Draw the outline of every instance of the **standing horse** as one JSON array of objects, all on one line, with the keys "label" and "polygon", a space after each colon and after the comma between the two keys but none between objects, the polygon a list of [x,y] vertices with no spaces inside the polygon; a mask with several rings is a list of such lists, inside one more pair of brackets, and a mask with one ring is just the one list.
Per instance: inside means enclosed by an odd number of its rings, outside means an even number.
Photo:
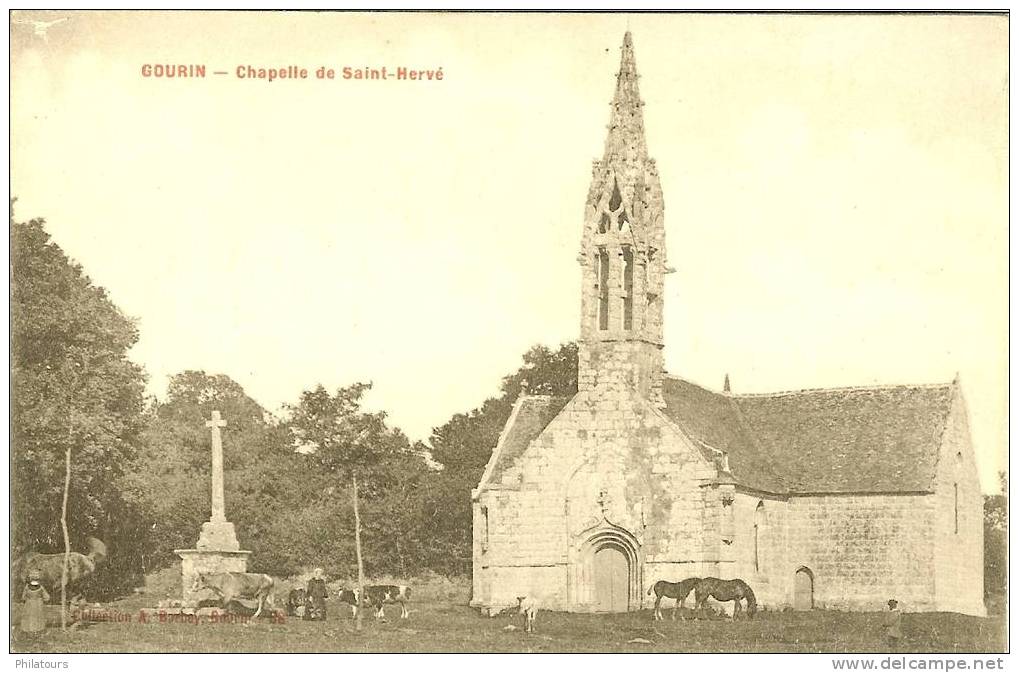
[{"label": "standing horse", "polygon": [[648,589],[647,596],[654,592],[656,596],[653,615],[653,620],[663,620],[660,608],[662,598],[667,597],[675,600],[674,608],[671,619],[675,620],[677,613],[684,603],[690,592],[701,582],[700,578],[693,577],[677,582],[670,582],[661,579]]},{"label": "standing horse", "polygon": [[757,609],[757,603],[754,593],[747,583],[741,579],[723,580],[709,576],[700,581],[694,589],[697,609],[702,611],[709,597],[721,602],[734,601],[732,620],[735,621],[742,609],[741,600],[745,599],[747,604],[746,609],[749,618],[753,618]]}]

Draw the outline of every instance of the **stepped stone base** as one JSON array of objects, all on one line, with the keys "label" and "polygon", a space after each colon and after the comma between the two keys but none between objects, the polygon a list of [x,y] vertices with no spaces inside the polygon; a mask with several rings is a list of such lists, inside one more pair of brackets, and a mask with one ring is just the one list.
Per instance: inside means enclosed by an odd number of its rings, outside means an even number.
[{"label": "stepped stone base", "polygon": [[195,580],[199,574],[226,572],[246,572],[248,560],[252,552],[238,549],[183,549],[174,551],[182,560],[181,568],[182,578],[182,598],[185,606],[195,607],[199,601],[208,598],[216,598],[207,590],[194,591],[193,587]]},{"label": "stepped stone base", "polygon": [[224,551],[238,551],[240,547],[233,523],[226,521],[213,521],[203,523],[199,539],[196,546],[200,550],[204,549]]}]

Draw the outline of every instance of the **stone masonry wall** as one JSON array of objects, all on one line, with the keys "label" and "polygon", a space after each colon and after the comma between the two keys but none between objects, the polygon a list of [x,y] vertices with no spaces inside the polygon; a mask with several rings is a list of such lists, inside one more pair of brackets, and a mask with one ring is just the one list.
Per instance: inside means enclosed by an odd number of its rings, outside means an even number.
[{"label": "stone masonry wall", "polygon": [[582,391],[590,391],[597,387],[611,388],[618,394],[629,388],[635,389],[659,408],[665,406],[662,397],[662,383],[663,355],[660,347],[649,343],[637,341],[598,341],[581,343],[578,355],[578,388]]},{"label": "stone masonry wall", "polygon": [[[962,396],[956,393],[942,440],[935,480],[934,584],[936,609],[975,615],[986,615],[983,596],[983,499],[972,449],[965,407]],[[956,487],[959,491],[956,505]]]},{"label": "stone masonry wall", "polygon": [[496,483],[484,486],[478,495],[476,511],[488,507],[488,533],[484,551],[477,541],[475,551],[476,590],[475,604],[487,606],[512,605],[516,596],[528,593],[541,597],[551,609],[585,610],[590,607],[590,550],[584,546],[594,535],[615,534],[631,540],[640,566],[633,569],[642,587],[632,599],[631,609],[644,604],[646,589],[653,578],[643,576],[644,564],[669,563],[689,564],[701,562],[706,554],[704,530],[706,490],[701,485],[715,475],[714,466],[701,455],[660,412],[634,392],[603,386],[577,394]]},{"label": "stone masonry wall", "polygon": [[[733,552],[734,564],[722,570],[727,572],[726,578],[737,577],[747,582],[754,591],[759,605],[772,609],[779,609],[791,604],[793,574],[797,568],[791,568],[787,558],[789,546],[789,503],[783,499],[762,494],[741,493],[735,493],[733,508],[734,520]],[[754,543],[754,523],[758,525],[756,561]]]},{"label": "stone masonry wall", "polygon": [[[897,598],[905,611],[934,610],[933,546],[931,542],[936,514],[934,497],[926,495],[861,495],[804,496],[791,498],[788,507],[787,556],[776,571],[790,578],[799,567],[807,567],[814,575],[815,606],[822,608],[860,610],[882,610],[889,598]],[[791,580],[787,601],[792,603]]]}]

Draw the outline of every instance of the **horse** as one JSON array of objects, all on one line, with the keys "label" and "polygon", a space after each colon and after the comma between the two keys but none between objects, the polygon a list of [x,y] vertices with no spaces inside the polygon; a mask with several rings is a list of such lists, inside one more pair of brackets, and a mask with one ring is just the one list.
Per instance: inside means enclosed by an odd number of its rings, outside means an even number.
[{"label": "horse", "polygon": [[689,594],[702,579],[694,577],[683,580],[679,582],[671,582],[663,580],[658,581],[648,590],[647,595],[651,595],[653,591],[656,596],[653,615],[653,620],[663,620],[660,608],[661,601],[663,597],[675,599],[674,609],[672,615],[674,621],[677,613],[684,604]]},{"label": "horse", "polygon": [[757,610],[757,602],[754,593],[747,583],[740,579],[724,580],[712,577],[701,579],[694,589],[697,609],[702,612],[709,597],[721,602],[734,601],[732,620],[735,621],[742,609],[741,601],[746,599],[746,610],[749,618],[753,618]]}]

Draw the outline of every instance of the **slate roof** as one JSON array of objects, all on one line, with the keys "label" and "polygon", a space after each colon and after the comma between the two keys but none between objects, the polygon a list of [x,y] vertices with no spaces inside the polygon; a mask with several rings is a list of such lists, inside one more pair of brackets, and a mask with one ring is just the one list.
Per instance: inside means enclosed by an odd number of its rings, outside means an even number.
[{"label": "slate roof", "polygon": [[539,395],[535,396],[527,396],[518,401],[519,409],[510,418],[493,456],[496,464],[489,466],[491,471],[487,480],[483,477],[483,483],[500,483],[502,475],[524,451],[532,440],[536,438],[570,400],[573,396],[556,396]]},{"label": "slate roof", "polygon": [[[952,401],[953,384],[807,390],[769,394],[739,395],[715,392],[682,379],[667,376],[663,381],[664,413],[709,456],[725,451],[734,482],[745,487],[774,494],[837,493],[863,492],[870,493],[924,492],[931,491],[939,448]],[[506,428],[484,484],[498,484],[503,474],[568,403],[571,397],[527,396],[519,401],[519,409]]]},{"label": "slate roof", "polygon": [[920,492],[931,490],[941,438],[951,408],[953,384],[810,390],[759,395],[733,395],[713,392],[681,379],[667,377],[664,382],[665,412],[691,439],[728,453],[730,469],[737,484],[773,493]]}]

